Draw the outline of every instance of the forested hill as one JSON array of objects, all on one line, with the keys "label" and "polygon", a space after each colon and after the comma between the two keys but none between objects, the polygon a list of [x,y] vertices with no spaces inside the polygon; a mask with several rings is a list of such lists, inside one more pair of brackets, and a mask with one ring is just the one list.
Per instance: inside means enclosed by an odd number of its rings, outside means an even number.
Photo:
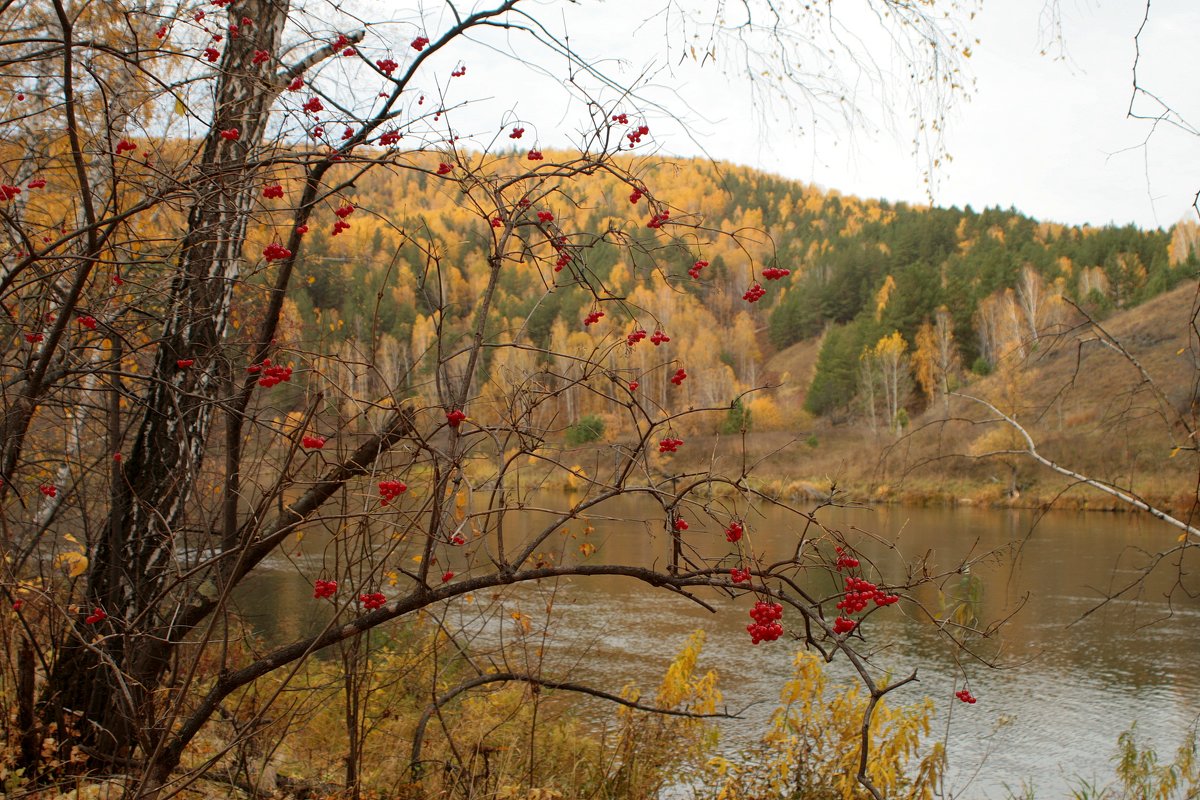
[{"label": "forested hill", "polygon": [[[578,175],[537,201],[528,213],[545,209],[566,235],[601,232],[582,249],[591,288],[559,284],[537,253],[505,269],[497,330],[551,351],[568,352],[626,333],[631,327],[661,325],[674,338],[672,357],[688,368],[690,400],[725,406],[740,392],[762,382],[762,365],[771,352],[803,340],[825,337],[805,406],[815,415],[852,410],[877,425],[898,424],[897,415],[922,406],[968,371],[987,372],[1011,348],[1062,321],[1066,299],[1100,312],[1141,303],[1197,271],[1197,226],[1184,223],[1168,231],[1118,227],[1082,227],[1040,222],[1011,209],[929,208],[854,197],[743,168],[702,161],[641,161],[635,168],[656,201],[672,211],[669,225],[649,231],[647,202],[631,202],[629,185],[606,174]],[[429,171],[371,172],[345,194],[362,209],[339,237],[319,228],[308,234],[292,318],[309,335],[353,338],[386,349],[399,364],[414,364],[435,337],[466,323],[485,275],[483,244],[492,234],[487,210],[471,208],[460,181],[436,175],[437,159],[430,155]],[[642,378],[650,397],[666,397],[668,373],[635,351],[621,367]],[[774,407],[769,396],[755,396],[755,428],[789,427],[800,410]],[[563,409],[572,418],[606,411],[581,394]],[[583,325],[586,314],[598,309],[610,311],[601,324]],[[742,297],[758,281],[768,291],[755,303]],[[763,268],[791,270],[778,282],[763,279]],[[688,273],[698,259],[710,262],[694,277]],[[625,297],[618,309],[603,298]],[[513,367],[502,359],[492,370]]]}]

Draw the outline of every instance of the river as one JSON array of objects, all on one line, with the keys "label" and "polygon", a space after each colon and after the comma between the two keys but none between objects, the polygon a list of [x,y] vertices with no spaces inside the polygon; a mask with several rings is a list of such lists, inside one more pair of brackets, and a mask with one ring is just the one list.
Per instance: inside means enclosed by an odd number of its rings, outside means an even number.
[{"label": "river", "polygon": [[[917,669],[920,681],[897,690],[888,700],[899,703],[933,697],[937,708],[935,734],[948,742],[947,796],[1002,798],[1028,784],[1042,797],[1065,797],[1080,779],[1101,785],[1111,781],[1118,735],[1136,722],[1139,742],[1157,747],[1161,759],[1169,759],[1200,714],[1200,599],[1194,570],[1172,594],[1179,571],[1173,563],[1161,563],[1135,594],[1101,605],[1104,594],[1136,577],[1148,553],[1171,547],[1179,533],[1150,519],[1124,514],[880,507],[820,510],[822,523],[840,530],[891,578],[898,578],[900,559],[927,555],[934,568],[951,568],[967,554],[993,554],[972,567],[982,591],[976,608],[983,623],[1008,618],[995,636],[979,645],[999,666],[987,667],[950,648],[918,606],[937,612],[944,607],[936,587],[926,586],[910,599],[871,615],[866,628],[874,665],[898,677]],[[717,668],[728,708],[748,708],[741,719],[721,723],[722,746],[728,753],[752,744],[764,730],[798,644],[785,639],[752,647],[745,629],[749,602],[718,601],[718,613],[628,579],[603,577],[526,588],[507,597],[504,612],[474,617],[482,603],[456,606],[453,613],[489,641],[519,608],[542,621],[547,599],[553,597],[552,636],[542,664],[546,674],[584,679],[613,692],[630,680],[652,691],[668,662],[693,630],[708,632],[702,666]],[[302,578],[322,556],[322,539],[309,535],[298,558],[276,564],[254,582],[254,616],[268,636],[286,636],[307,626],[299,609],[311,609],[311,575]],[[592,559],[661,564],[667,552],[656,506],[624,498],[606,505],[586,539],[598,547]],[[796,521],[768,509],[753,517],[748,543],[769,558],[791,550],[796,538]],[[978,703],[969,706],[953,699],[965,673]],[[687,536],[724,542],[724,537],[694,525]],[[843,657],[829,667],[834,675],[849,680]],[[944,584],[952,595],[962,580],[957,575]],[[578,546],[580,522],[570,546]]]}]

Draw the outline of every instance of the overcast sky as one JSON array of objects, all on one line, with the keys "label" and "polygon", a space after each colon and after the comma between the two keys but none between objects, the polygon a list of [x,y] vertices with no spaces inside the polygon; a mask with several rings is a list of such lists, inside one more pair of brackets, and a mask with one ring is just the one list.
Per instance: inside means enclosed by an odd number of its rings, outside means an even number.
[{"label": "overcast sky", "polygon": [[[1047,30],[1046,0],[986,0],[961,32],[973,51],[966,65],[975,87],[966,101],[955,104],[947,121],[945,145],[953,160],[935,170],[934,200],[938,205],[1011,206],[1036,218],[1069,223],[1133,223],[1143,227],[1168,226],[1196,212],[1190,207],[1200,185],[1200,136],[1169,124],[1127,119],[1135,54],[1134,39],[1146,10],[1142,0],[1059,0],[1065,58]],[[577,3],[532,0],[519,6],[619,79],[630,83],[650,70],[642,95],[661,104],[665,112],[649,115],[655,147],[665,155],[700,155],[742,164],[860,196],[928,203],[923,160],[913,154],[913,110],[906,85],[900,63],[861,15],[866,0],[835,0],[845,41],[861,36],[856,46],[876,61],[885,78],[850,70],[851,91],[867,115],[848,125],[835,113],[822,112],[816,126],[809,111],[790,116],[778,100],[764,104],[729,61],[698,68],[685,59],[678,29],[655,11],[664,5],[658,0],[581,0]],[[568,70],[565,60],[533,55],[513,38],[491,41],[528,59],[540,58],[542,74],[482,50],[465,51],[470,79],[452,87],[448,102],[495,90],[494,100],[457,113],[455,126],[481,135],[468,138],[486,146],[499,117],[521,120],[539,146],[566,146],[584,125],[583,108],[566,104],[558,90]],[[1142,40],[1142,81],[1191,124],[1200,126],[1200,44],[1200,0],[1155,0]],[[425,18],[426,30],[436,30],[447,22],[434,15]],[[1153,115],[1162,110],[1146,99],[1140,109]],[[692,0],[683,5],[702,8],[719,0]],[[799,0],[782,0],[783,6],[798,8]],[[729,0],[731,14],[741,3]]]}]

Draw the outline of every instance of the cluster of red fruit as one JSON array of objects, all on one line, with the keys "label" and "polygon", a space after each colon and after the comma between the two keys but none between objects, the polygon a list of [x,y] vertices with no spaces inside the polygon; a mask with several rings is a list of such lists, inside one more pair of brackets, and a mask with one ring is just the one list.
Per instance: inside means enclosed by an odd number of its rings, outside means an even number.
[{"label": "cluster of red fruit", "polygon": [[378,482],[378,488],[382,497],[381,501],[381,505],[387,505],[402,493],[406,491],[407,487],[403,482],[396,480],[386,480]]},{"label": "cluster of red fruit", "polygon": [[537,161],[544,160],[544,156],[540,150],[531,149],[527,156],[528,160],[533,161]]},{"label": "cluster of red fruit", "polygon": [[240,130],[236,127],[220,131],[220,137],[227,141],[237,141],[240,137]]},{"label": "cluster of red fruit", "polygon": [[848,614],[854,614],[863,611],[870,601],[874,601],[876,605],[881,607],[893,604],[899,600],[899,596],[882,591],[874,584],[864,579],[852,576],[848,576],[845,581],[846,589],[843,599],[837,604],[837,608],[844,611]]},{"label": "cluster of red fruit", "polygon": [[783,609],[781,604],[758,601],[749,613],[754,621],[746,627],[752,638],[752,644],[756,645],[762,641],[775,641],[782,635],[783,629],[780,622]]},{"label": "cluster of red fruit", "polygon": [[450,164],[443,162],[439,162],[437,170],[437,175],[445,175],[450,173],[453,171],[454,167]]},{"label": "cluster of red fruit", "polygon": [[326,438],[322,436],[304,436],[302,439],[302,446],[307,449],[322,449],[326,443]]},{"label": "cluster of red fruit", "polygon": [[625,135],[629,143],[629,147],[632,148],[637,144],[641,142],[642,138],[649,133],[650,129],[647,125],[643,124],[634,129]]},{"label": "cluster of red fruit", "polygon": [[383,133],[379,138],[378,143],[382,146],[391,146],[397,143],[402,138],[402,134],[396,130],[390,130]]},{"label": "cluster of red fruit", "polygon": [[281,244],[277,242],[273,242],[265,247],[263,251],[263,256],[267,261],[282,260],[292,257],[292,252]]},{"label": "cluster of red fruit", "polygon": [[676,452],[679,446],[683,444],[683,440],[670,437],[668,437],[661,440],[659,446],[659,453]]},{"label": "cluster of red fruit", "polygon": [[317,579],[314,584],[314,598],[321,599],[325,599],[331,597],[338,591],[338,582],[330,580]]},{"label": "cluster of red fruit", "polygon": [[688,271],[689,276],[694,279],[699,279],[701,270],[705,267],[709,266],[709,262],[705,260],[697,260]]},{"label": "cluster of red fruit", "polygon": [[744,531],[743,525],[737,521],[733,521],[725,530],[727,542],[736,543],[742,538]]},{"label": "cluster of red fruit", "polygon": [[837,560],[836,565],[839,572],[844,568],[849,569],[860,567],[860,561],[856,558],[852,556],[839,545],[834,548],[837,554]]},{"label": "cluster of red fruit", "polygon": [[750,582],[751,578],[751,571],[747,568],[739,568],[735,567],[730,569],[730,576],[733,583],[737,584]]},{"label": "cluster of red fruit", "polygon": [[194,365],[195,361],[194,359],[189,358],[187,359],[178,359],[176,362],[177,368],[182,369],[187,369]]},{"label": "cluster of red fruit", "polygon": [[839,635],[853,631],[858,624],[853,620],[843,616],[839,616],[835,620],[833,627],[834,632]]},{"label": "cluster of red fruit", "polygon": [[390,77],[391,75],[399,66],[397,62],[389,58],[377,60],[376,65],[381,72]]},{"label": "cluster of red fruit", "polygon": [[644,196],[644,192],[638,188],[634,188],[629,196],[629,202],[636,205],[640,199]]},{"label": "cluster of red fruit", "polygon": [[108,615],[106,613],[101,607],[95,607],[91,615],[87,616],[85,620],[86,624],[96,624],[106,619]]},{"label": "cluster of red fruit", "polygon": [[137,145],[127,139],[121,139],[116,146],[116,155],[119,156],[126,152],[133,152],[137,150]]},{"label": "cluster of red fruit", "polygon": [[789,275],[790,275],[790,270],[772,267],[763,269],[761,275],[768,280],[778,280]]},{"label": "cluster of red fruit", "polygon": [[687,377],[687,375],[684,369],[679,368],[671,379],[671,382],[677,386],[680,386]]},{"label": "cluster of red fruit", "polygon": [[509,134],[509,139],[520,139],[523,135],[525,131],[525,127],[514,127]]},{"label": "cluster of red fruit", "polygon": [[756,282],[743,294],[742,299],[748,302],[753,303],[765,296],[766,292],[759,283]]},{"label": "cluster of red fruit", "polygon": [[584,325],[589,326],[598,322],[606,313],[600,310],[596,310],[589,313],[584,320]]},{"label": "cluster of red fruit", "polygon": [[40,493],[47,497],[54,498],[57,494],[57,487],[50,484],[42,484],[39,488]]},{"label": "cluster of red fruit", "polygon": [[688,522],[682,517],[676,517],[673,522],[673,526],[674,530],[679,531],[684,531],[688,530],[689,526]]},{"label": "cluster of red fruit", "polygon": [[451,72],[451,77],[461,77],[466,75],[467,69],[466,65],[462,65]]},{"label": "cluster of red fruit", "polygon": [[419,52],[423,50],[431,41],[425,36],[418,36],[412,41],[411,46],[413,49]]},{"label": "cluster of red fruit", "polygon": [[309,114],[316,114],[325,109],[319,97],[313,96],[308,99],[302,106],[302,109]]},{"label": "cluster of red fruit", "polygon": [[657,229],[661,228],[664,223],[669,220],[670,213],[668,209],[663,209],[662,211],[655,213],[647,223],[647,228]]},{"label": "cluster of red fruit", "polygon": [[646,338],[647,332],[643,329],[638,329],[627,335],[627,345],[631,347]]},{"label": "cluster of red fruit", "polygon": [[273,364],[270,358],[265,358],[260,365],[252,365],[246,368],[249,374],[262,374],[257,383],[264,388],[271,388],[282,382],[289,382],[292,374],[292,367]]},{"label": "cluster of red fruit", "polygon": [[969,690],[965,688],[956,692],[955,691],[955,696],[962,702],[970,704],[976,704],[977,699]]},{"label": "cluster of red fruit", "polygon": [[80,325],[90,330],[95,330],[98,324],[96,319],[90,315],[84,315],[78,318],[78,321]]},{"label": "cluster of red fruit", "polygon": [[458,409],[454,409],[446,413],[447,424],[452,428],[458,428],[462,421],[466,420],[466,416],[464,412]]},{"label": "cluster of red fruit", "polygon": [[550,222],[554,220],[554,216],[552,212],[544,211],[537,212],[537,217],[539,222]]},{"label": "cluster of red fruit", "polygon": [[268,185],[263,188],[262,195],[265,198],[282,198],[284,193],[283,187],[280,184],[277,183]]},{"label": "cluster of red fruit", "polygon": [[656,331],[651,335],[650,340],[655,347],[671,341],[670,337],[666,335],[663,331],[656,329]]},{"label": "cluster of red fruit", "polygon": [[628,124],[628,115],[625,113],[620,113],[612,116],[610,121],[616,122],[620,124]]},{"label": "cluster of red fruit", "polygon": [[375,610],[383,606],[386,602],[386,598],[381,592],[377,592],[370,594],[360,594],[359,599],[363,606],[368,610]]}]

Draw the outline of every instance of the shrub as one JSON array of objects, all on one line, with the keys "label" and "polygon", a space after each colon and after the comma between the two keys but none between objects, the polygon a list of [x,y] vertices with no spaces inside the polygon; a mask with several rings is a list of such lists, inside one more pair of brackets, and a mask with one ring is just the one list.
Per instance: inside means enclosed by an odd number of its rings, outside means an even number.
[{"label": "shrub", "polygon": [[566,433],[566,440],[569,445],[576,446],[599,440],[604,436],[605,428],[603,420],[598,415],[587,415],[568,427]]}]

